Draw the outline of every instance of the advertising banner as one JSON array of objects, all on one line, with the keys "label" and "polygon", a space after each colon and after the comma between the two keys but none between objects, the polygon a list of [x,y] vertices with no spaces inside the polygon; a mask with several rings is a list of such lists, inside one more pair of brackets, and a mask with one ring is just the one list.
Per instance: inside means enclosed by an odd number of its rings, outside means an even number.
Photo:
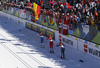
[{"label": "advertising banner", "polygon": [[88,41],[83,40],[86,42],[80,41],[78,41],[78,50],[79,50],[86,53],[91,55],[95,57],[100,59],[100,45],[94,44],[95,43],[91,43]]},{"label": "advertising banner", "polygon": [[[89,45],[88,48],[88,54],[89,54],[95,57],[100,59],[100,48]],[[95,43],[95,45],[96,45],[96,44]],[[99,44],[99,46],[100,46],[100,45]]]},{"label": "advertising banner", "polygon": [[25,20],[20,18],[20,25],[25,26],[26,23]]},{"label": "advertising banner", "polygon": [[58,43],[59,41],[59,31],[56,31],[55,34],[55,39]]},{"label": "advertising banner", "polygon": [[83,51],[81,52],[86,52],[87,54],[88,48],[87,50],[88,44],[84,43],[81,39],[78,43],[78,50]]},{"label": "advertising banner", "polygon": [[63,35],[61,35],[62,37],[62,42],[66,45],[68,45],[76,49],[77,49],[78,44],[78,40],[73,39]]},{"label": "advertising banner", "polygon": [[20,9],[16,8],[14,10],[15,15],[14,13],[14,15],[18,17],[19,17],[19,15]]},{"label": "advertising banner", "polygon": [[12,16],[12,20],[15,24],[15,16]]},{"label": "advertising banner", "polygon": [[34,31],[38,32],[38,26],[34,25],[32,25],[32,30],[34,30]]},{"label": "advertising banner", "polygon": [[3,7],[3,12],[6,12],[6,6]]},{"label": "advertising banner", "polygon": [[12,21],[13,16],[11,14],[10,19]]},{"label": "advertising banner", "polygon": [[13,10],[14,9],[10,8],[10,14],[12,14]]},{"label": "advertising banner", "polygon": [[54,32],[47,30],[46,32],[47,34],[45,35],[50,36],[54,39],[55,39],[55,36]]},{"label": "advertising banner", "polygon": [[11,13],[13,16],[14,12],[14,8],[11,8]]},{"label": "advertising banner", "polygon": [[31,15],[30,11],[26,11],[26,20],[32,21],[31,20]]},{"label": "advertising banner", "polygon": [[5,13],[9,12],[7,10],[7,5],[6,8]]},{"label": "advertising banner", "polygon": [[30,23],[26,22],[26,28],[31,29],[32,27]]},{"label": "advertising banner", "polygon": [[10,16],[12,15],[8,14],[8,20],[10,20]]},{"label": "advertising banner", "polygon": [[19,15],[19,17],[22,17],[20,18],[26,19],[26,10],[22,10],[21,8],[21,11]]},{"label": "advertising banner", "polygon": [[89,31],[89,25],[85,25],[83,28],[83,34],[84,32],[86,36],[87,35]]},{"label": "advertising banner", "polygon": [[16,19],[14,19],[15,23],[18,23],[18,17],[15,16],[14,18]]},{"label": "advertising banner", "polygon": [[44,33],[42,34],[46,35],[46,30],[40,27],[39,28],[39,33]]},{"label": "advertising banner", "polygon": [[4,14],[2,11],[0,12],[2,17],[3,17],[3,13]]},{"label": "advertising banner", "polygon": [[10,14],[10,7],[8,7],[9,9],[8,10],[8,14]]},{"label": "advertising banner", "polygon": [[9,20],[9,14],[6,14],[7,19]]}]

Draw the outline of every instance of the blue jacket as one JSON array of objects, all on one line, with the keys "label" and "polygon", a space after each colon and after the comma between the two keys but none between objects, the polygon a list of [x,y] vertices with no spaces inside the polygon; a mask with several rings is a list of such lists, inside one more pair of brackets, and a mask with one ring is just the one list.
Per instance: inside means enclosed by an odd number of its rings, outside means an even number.
[{"label": "blue jacket", "polygon": [[41,43],[45,42],[44,41],[43,36],[41,34],[40,37]]}]

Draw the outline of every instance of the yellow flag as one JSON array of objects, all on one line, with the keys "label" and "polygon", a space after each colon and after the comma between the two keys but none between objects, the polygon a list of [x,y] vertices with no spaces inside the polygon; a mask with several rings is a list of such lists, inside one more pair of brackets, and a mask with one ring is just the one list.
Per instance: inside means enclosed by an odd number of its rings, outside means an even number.
[{"label": "yellow flag", "polygon": [[35,3],[33,3],[33,7],[35,15],[35,20],[38,20],[40,15],[41,11],[40,12],[41,7]]}]

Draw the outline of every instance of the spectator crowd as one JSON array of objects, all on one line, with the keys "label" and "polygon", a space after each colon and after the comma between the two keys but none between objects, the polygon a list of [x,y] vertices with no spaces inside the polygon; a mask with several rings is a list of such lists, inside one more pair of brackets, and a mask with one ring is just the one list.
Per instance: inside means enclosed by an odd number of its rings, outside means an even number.
[{"label": "spectator crowd", "polygon": [[[41,10],[44,15],[49,15],[56,18],[59,18],[58,23],[59,25],[60,19],[61,19],[63,18],[65,23],[68,24],[70,24],[81,23],[79,24],[84,23],[91,26],[98,26],[98,30],[100,30],[100,0],[76,0],[76,2],[73,1],[75,0],[68,0],[65,2],[64,3],[59,0],[59,1],[54,0],[52,1],[53,0],[48,0],[48,2],[51,7],[47,8],[44,7],[46,6],[45,3],[46,5],[45,1],[41,0],[35,0],[37,1],[33,1],[35,2],[39,5],[41,6]],[[34,3],[31,3],[27,0],[26,1],[26,3],[25,3],[22,1],[16,3],[16,1],[9,2],[9,1],[5,3],[12,3],[13,6],[18,5],[19,5],[19,8],[24,9],[28,7],[28,8],[32,8],[32,4]]]}]

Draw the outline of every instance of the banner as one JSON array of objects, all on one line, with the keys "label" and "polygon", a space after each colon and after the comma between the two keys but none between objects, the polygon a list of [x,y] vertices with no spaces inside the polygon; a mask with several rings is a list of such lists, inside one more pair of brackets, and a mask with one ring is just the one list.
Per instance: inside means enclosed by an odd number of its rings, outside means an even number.
[{"label": "banner", "polygon": [[53,26],[55,22],[54,21],[53,17],[49,16],[49,25],[52,26]]},{"label": "banner", "polygon": [[32,27],[30,23],[26,22],[26,28],[31,29]]},{"label": "banner", "polygon": [[40,27],[39,28],[39,33],[44,33],[42,34],[46,35],[46,30]]},{"label": "banner", "polygon": [[12,16],[14,13],[14,8],[11,8]]},{"label": "banner", "polygon": [[6,12],[6,7],[4,7],[3,10],[3,12]]},{"label": "banner", "polygon": [[26,23],[24,19],[20,18],[20,25],[25,26],[25,22]]},{"label": "banner", "polygon": [[16,24],[17,22],[18,24],[18,17],[15,16],[15,20],[14,18]]},{"label": "banner", "polygon": [[47,32],[46,30],[47,36],[51,36],[54,40],[55,39],[54,34],[54,32],[47,30]]},{"label": "banner", "polygon": [[9,9],[8,10],[8,14],[10,14],[10,7],[8,7]]},{"label": "banner", "polygon": [[38,32],[38,26],[34,25],[32,25],[32,30],[34,30],[34,31]]},{"label": "banner", "polygon": [[20,15],[19,13],[19,17],[24,18],[22,19],[26,19],[26,10],[21,10]]},{"label": "banner", "polygon": [[31,15],[30,11],[26,11],[26,20],[32,21],[31,20]]},{"label": "banner", "polygon": [[14,15],[18,17],[19,15],[19,13],[20,9],[16,8],[15,9],[15,14]]},{"label": "banner", "polygon": [[89,25],[85,25],[83,28],[83,33],[85,33],[87,35],[89,31]]}]

